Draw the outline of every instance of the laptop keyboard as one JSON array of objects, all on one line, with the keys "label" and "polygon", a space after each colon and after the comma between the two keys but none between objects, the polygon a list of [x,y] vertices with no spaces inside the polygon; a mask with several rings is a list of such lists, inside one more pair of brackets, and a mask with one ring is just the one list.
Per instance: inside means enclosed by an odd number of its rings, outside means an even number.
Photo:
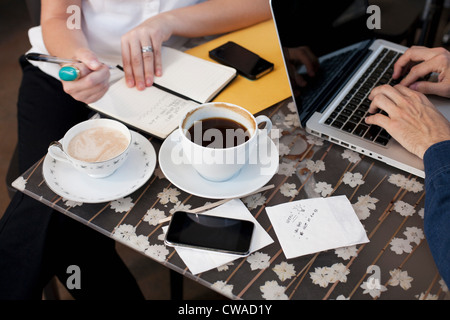
[{"label": "laptop keyboard", "polygon": [[[367,98],[374,87],[385,84],[396,85],[400,80],[392,80],[393,68],[395,63],[401,54],[395,51],[384,48],[370,66],[331,114],[325,123],[346,132],[384,146],[388,143],[391,137],[385,130],[378,126],[374,125],[367,125],[364,120],[367,115],[371,101]],[[381,114],[386,112],[380,110]]]}]

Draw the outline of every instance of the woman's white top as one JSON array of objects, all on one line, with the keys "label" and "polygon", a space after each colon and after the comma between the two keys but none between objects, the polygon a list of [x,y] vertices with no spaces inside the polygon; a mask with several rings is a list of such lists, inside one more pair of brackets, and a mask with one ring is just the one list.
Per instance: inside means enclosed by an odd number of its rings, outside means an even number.
[{"label": "woman's white top", "polygon": [[[67,8],[68,28],[81,27],[87,39],[91,50],[96,53],[100,61],[114,66],[118,64],[122,65],[121,52],[121,36],[136,27],[147,19],[160,13],[172,10],[178,8],[193,5],[206,0],[83,0],[80,10],[81,21],[77,21],[77,8]],[[32,47],[28,52],[34,52],[48,54],[43,39],[41,27],[40,26],[29,29],[29,39]],[[58,79],[59,66],[55,64],[38,62],[31,62],[46,73],[51,75]],[[173,36],[162,45],[179,48],[188,40],[185,38]]]}]

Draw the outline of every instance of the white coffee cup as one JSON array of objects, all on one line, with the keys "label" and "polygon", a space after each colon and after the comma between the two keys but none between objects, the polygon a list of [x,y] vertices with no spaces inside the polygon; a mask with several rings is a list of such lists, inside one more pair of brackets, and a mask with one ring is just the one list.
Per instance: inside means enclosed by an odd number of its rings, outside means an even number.
[{"label": "white coffee cup", "polygon": [[[188,163],[193,166],[198,173],[207,180],[214,181],[226,181],[234,176],[248,163],[250,155],[255,151],[258,142],[258,138],[260,130],[258,126],[265,122],[265,129],[269,133],[272,127],[271,121],[268,117],[261,115],[255,118],[250,112],[243,108],[233,104],[218,102],[213,102],[200,105],[187,113],[182,119],[180,123],[179,128],[181,135],[181,144],[184,156]],[[240,124],[247,129],[249,136],[247,141],[236,146],[221,148],[213,148],[195,143],[189,138],[189,129],[193,126],[196,121],[200,121],[212,118],[222,118],[234,121]]]},{"label": "white coffee cup", "polygon": [[[70,164],[77,170],[94,178],[103,178],[108,176],[115,172],[126,160],[128,156],[132,138],[130,130],[123,124],[117,121],[108,119],[92,119],[79,123],[68,130],[61,141],[55,141],[51,143],[48,149],[49,155],[56,160],[63,161]],[[70,144],[75,137],[77,139],[82,132],[86,137],[81,144],[77,154],[70,153],[68,150],[73,148]],[[96,137],[91,139],[87,132],[94,134]],[[98,152],[104,149],[105,152]]]}]

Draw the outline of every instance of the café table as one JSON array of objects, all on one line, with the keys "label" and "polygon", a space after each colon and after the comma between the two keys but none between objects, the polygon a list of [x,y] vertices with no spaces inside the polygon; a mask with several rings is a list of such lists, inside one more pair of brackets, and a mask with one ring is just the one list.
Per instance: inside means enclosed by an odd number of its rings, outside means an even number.
[{"label": "caf\u00e9 table", "polygon": [[[189,194],[176,186],[165,177],[158,162],[154,171],[142,186],[133,192],[115,200],[97,203],[86,203],[73,201],[55,193],[49,188],[43,176],[44,157],[16,180],[12,185],[26,194],[109,237],[113,238],[170,269],[207,287],[231,299],[273,300],[278,299],[404,299],[412,300],[448,298],[448,289],[441,278],[435,265],[424,236],[423,225],[425,192],[423,180],[364,155],[309,134],[301,128],[291,99],[287,99],[261,112],[271,118],[279,150],[279,168],[267,184],[274,187],[240,199],[273,240],[271,244],[223,266],[198,274],[192,274],[175,249],[164,245],[163,228],[168,222],[159,223],[176,210],[190,210],[217,201]],[[290,259],[286,259],[265,208],[280,204],[309,198],[332,197],[342,195],[347,197],[366,232],[369,242],[354,246],[327,250]],[[163,142],[157,138],[145,136],[158,154]]]}]

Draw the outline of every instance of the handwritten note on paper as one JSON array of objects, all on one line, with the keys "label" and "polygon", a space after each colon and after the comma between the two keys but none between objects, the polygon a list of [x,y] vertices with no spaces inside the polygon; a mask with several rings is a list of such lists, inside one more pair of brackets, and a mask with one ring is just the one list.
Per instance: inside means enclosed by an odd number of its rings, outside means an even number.
[{"label": "handwritten note on paper", "polygon": [[310,210],[306,205],[299,202],[294,205],[289,212],[286,218],[285,223],[291,229],[289,233],[292,233],[292,237],[298,239],[308,239],[308,226],[312,224],[314,218],[318,211],[317,207]]},{"label": "handwritten note on paper", "polygon": [[123,78],[113,85],[106,95],[90,106],[102,113],[106,114],[140,129],[163,138],[167,136],[177,127],[179,122],[187,111],[199,105],[190,100],[185,100],[153,86],[139,92],[134,88],[128,88]]},{"label": "handwritten note on paper", "polygon": [[336,248],[369,242],[366,233],[350,203],[345,196],[336,196],[338,197],[307,199],[296,201],[265,208],[276,233],[285,255],[287,259],[293,258],[304,255]]}]

